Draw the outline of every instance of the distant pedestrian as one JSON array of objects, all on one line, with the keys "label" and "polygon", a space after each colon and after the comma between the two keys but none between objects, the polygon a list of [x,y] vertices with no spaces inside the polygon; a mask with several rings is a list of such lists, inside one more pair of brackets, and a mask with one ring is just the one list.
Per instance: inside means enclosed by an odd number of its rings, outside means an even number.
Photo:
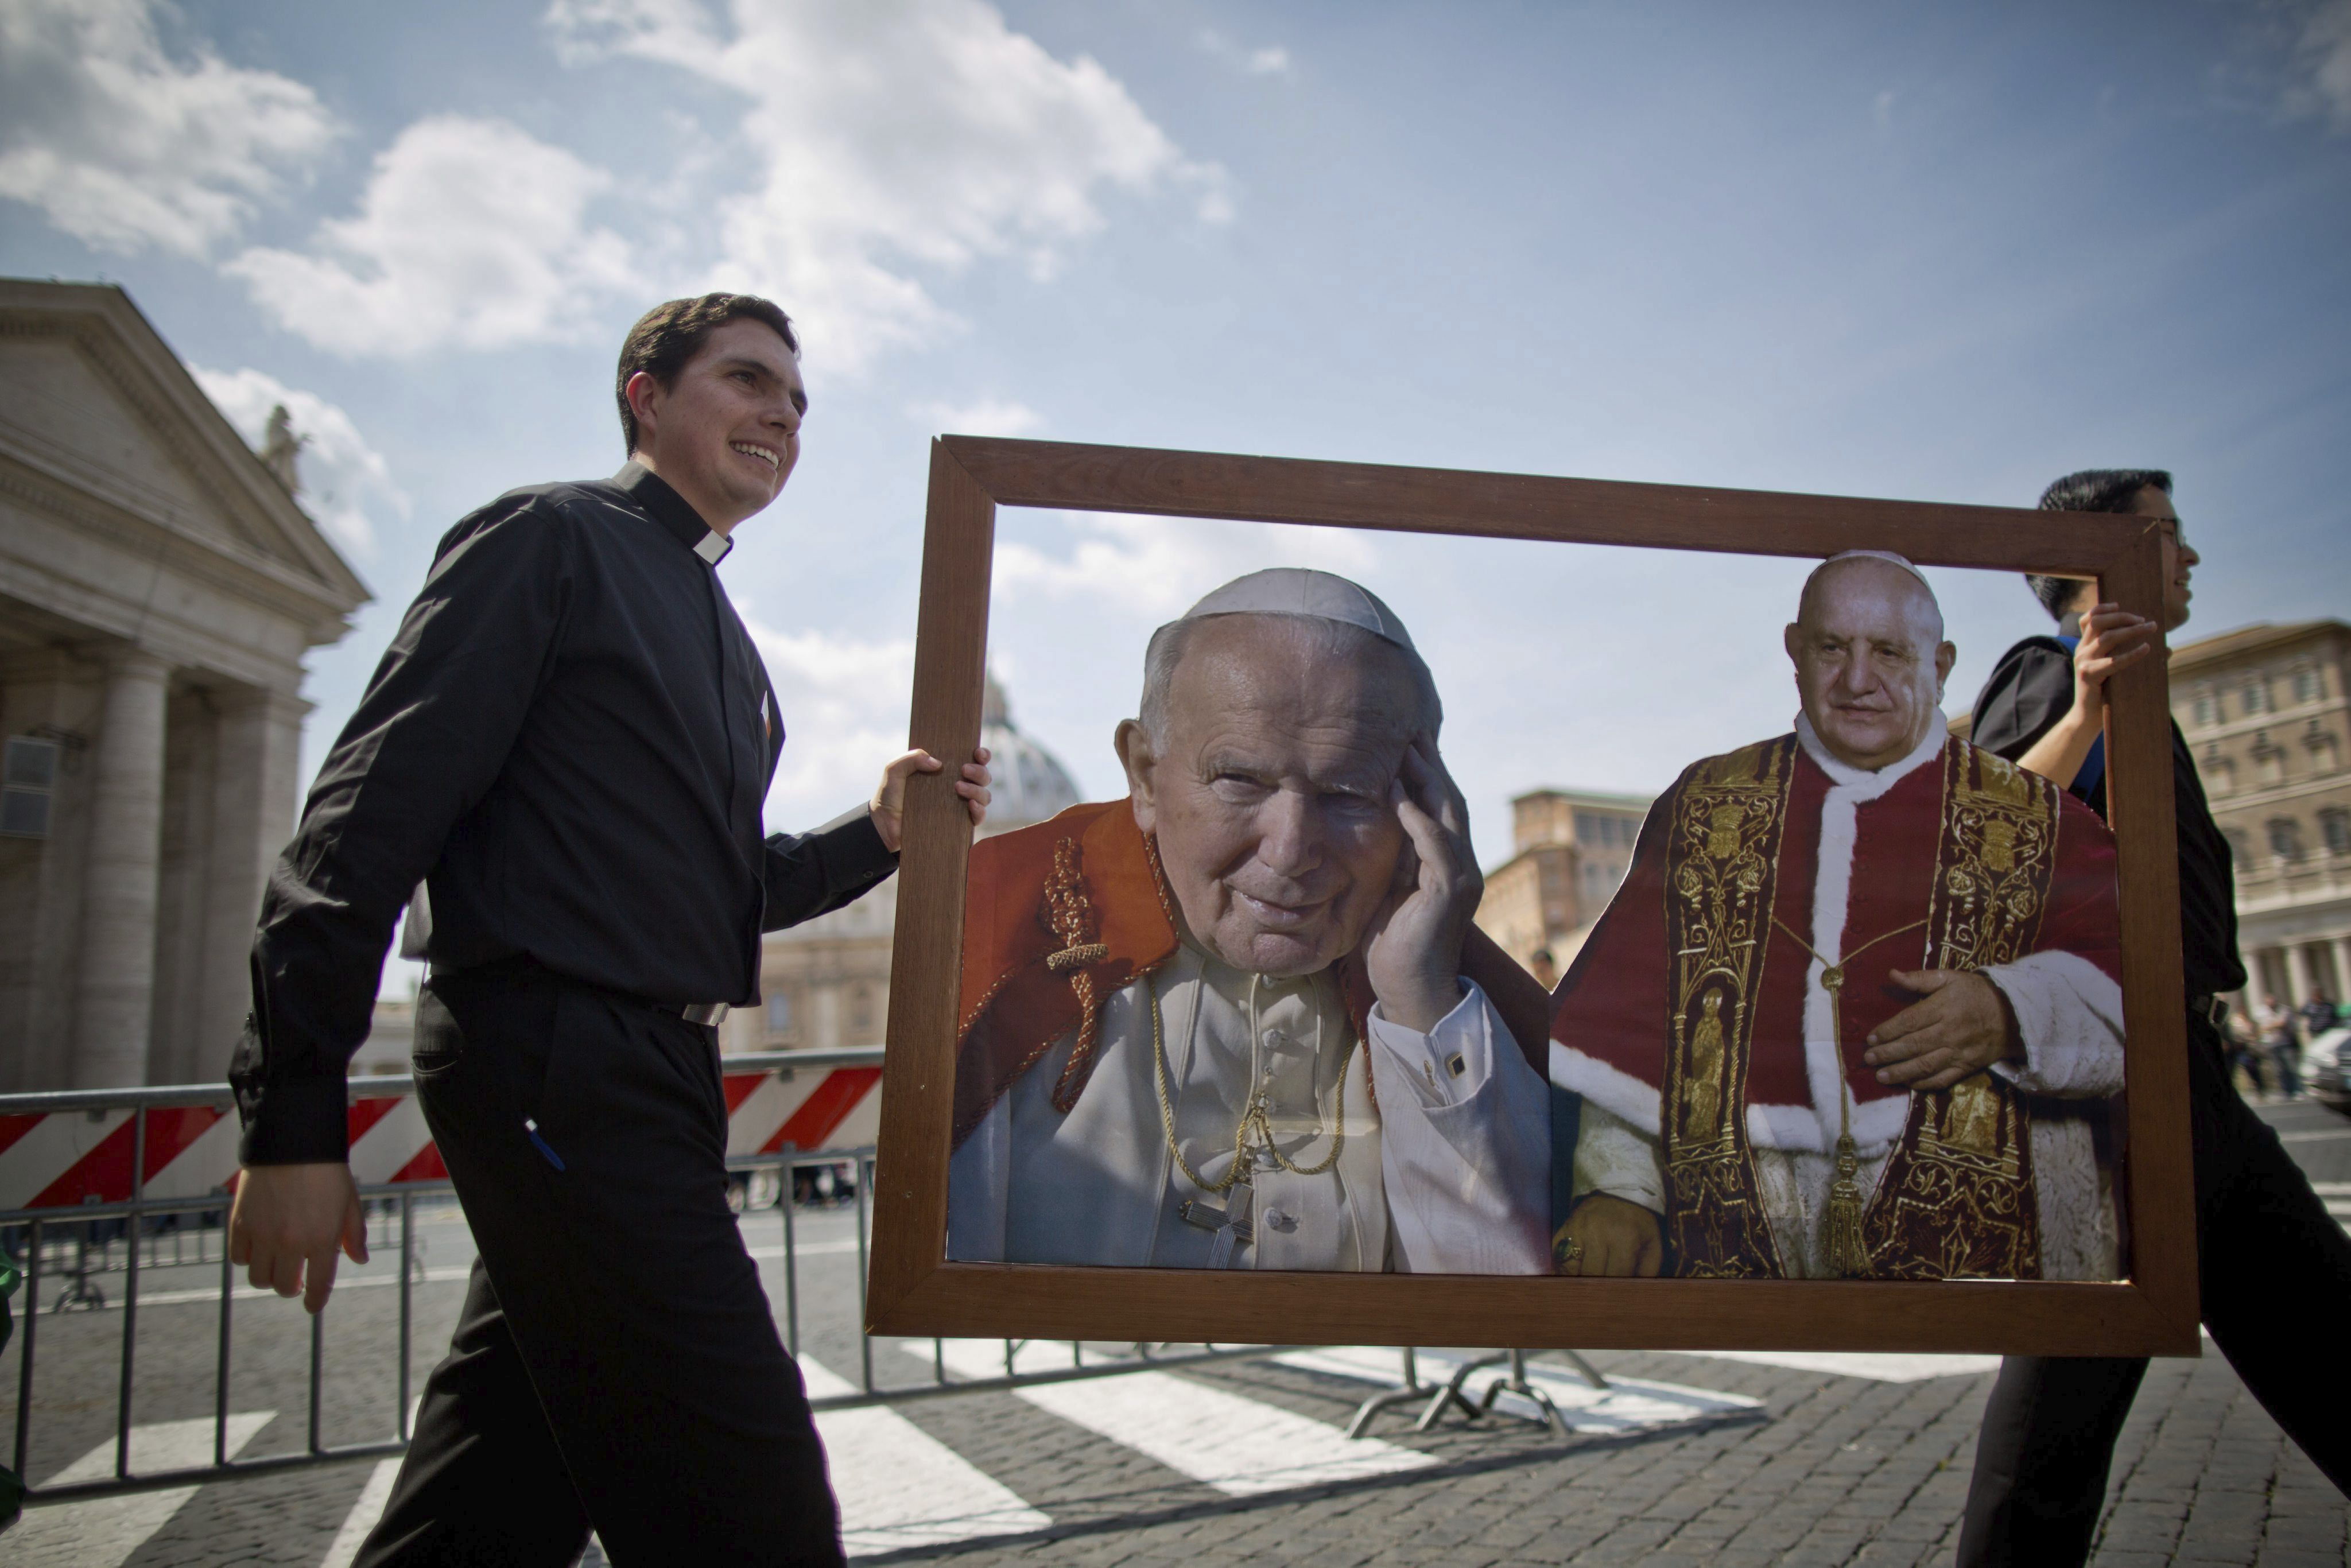
[{"label": "distant pedestrian", "polygon": [[2298,1012],[2304,1043],[2314,1042],[2319,1036],[2337,1027],[2339,1011],[2324,988],[2318,988]]},{"label": "distant pedestrian", "polygon": [[2299,1070],[2304,1038],[2295,1026],[2296,1019],[2291,1018],[2282,1021],[2281,1027],[2273,1033],[2269,1041],[2271,1054],[2276,1067],[2280,1094],[2286,1101],[2300,1099],[2302,1092],[2302,1081]]},{"label": "distant pedestrian", "polygon": [[2231,1033],[2231,1065],[2242,1080],[2239,1089],[2267,1097],[2267,1077],[2264,1063],[2276,1057],[2281,1038],[2290,1041],[2294,1030],[2294,1014],[2279,1005],[2274,998],[2265,996],[2254,1009],[2251,1029]]}]

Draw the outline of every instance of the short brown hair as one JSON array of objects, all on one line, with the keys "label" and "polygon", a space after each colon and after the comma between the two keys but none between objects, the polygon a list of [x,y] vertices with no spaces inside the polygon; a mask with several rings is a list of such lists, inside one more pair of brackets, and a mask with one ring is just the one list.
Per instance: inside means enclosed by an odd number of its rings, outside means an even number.
[{"label": "short brown hair", "polygon": [[709,335],[730,319],[748,317],[772,328],[796,357],[800,350],[789,316],[773,302],[757,296],[714,292],[698,297],[669,300],[646,312],[629,330],[620,353],[615,389],[627,455],[633,455],[640,434],[625,391],[634,373],[647,372],[664,387],[672,386],[678,372],[699,352]]}]

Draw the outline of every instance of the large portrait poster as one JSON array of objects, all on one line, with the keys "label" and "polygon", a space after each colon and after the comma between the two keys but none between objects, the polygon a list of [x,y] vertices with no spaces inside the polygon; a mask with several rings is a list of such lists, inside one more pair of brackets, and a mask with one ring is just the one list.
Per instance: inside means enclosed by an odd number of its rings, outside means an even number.
[{"label": "large portrait poster", "polygon": [[947,438],[935,445],[914,740],[949,754],[986,729],[1000,751],[998,808],[977,843],[936,810],[912,819],[892,1005],[871,1315],[881,1329],[1050,1337],[2178,1353],[2195,1343],[2175,950],[2141,912],[2172,896],[2161,689],[2117,690],[2103,768],[2113,821],[1968,734],[1966,710],[2005,644],[1959,646],[1955,623],[2031,631],[2020,569],[2100,578],[2110,598],[2153,593],[2161,541],[2112,518]]}]

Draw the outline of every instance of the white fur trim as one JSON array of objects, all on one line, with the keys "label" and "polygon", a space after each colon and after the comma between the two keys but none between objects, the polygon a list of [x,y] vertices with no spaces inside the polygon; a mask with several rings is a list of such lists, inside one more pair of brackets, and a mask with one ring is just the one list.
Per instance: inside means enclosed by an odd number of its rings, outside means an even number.
[{"label": "white fur trim", "polygon": [[1747,1112],[1750,1142],[1760,1147],[1785,1151],[1826,1152],[1830,1145],[1822,1140],[1820,1121],[1813,1107],[1787,1104],[1750,1103]]},{"label": "white fur trim", "polygon": [[1655,1138],[1660,1135],[1660,1091],[1605,1063],[1553,1040],[1550,1044],[1549,1078],[1554,1085],[1577,1093]]},{"label": "white fur trim", "polygon": [[1657,1136],[1613,1115],[1598,1104],[1587,1103],[1573,1160],[1574,1198],[1597,1191],[1663,1213],[1665,1182]]},{"label": "white fur trim", "polygon": [[2088,960],[2067,951],[2043,951],[1981,971],[2005,994],[2015,1015],[2026,1056],[2025,1063],[2001,1062],[1992,1069],[2026,1092],[2073,1098],[2100,1097],[2119,1092],[2124,1086],[2122,996],[2117,984]]},{"label": "white fur trim", "polygon": [[1793,723],[1797,739],[1809,757],[1839,786],[1861,783],[1876,779],[1886,781],[1880,794],[1929,759],[1939,755],[1949,737],[1947,717],[1938,706],[1926,737],[1912,753],[1876,772],[1855,768],[1835,758],[1826,747],[1807,716],[1799,711]]},{"label": "white fur trim", "polygon": [[1852,1118],[1852,1134],[1864,1157],[1874,1157],[1885,1152],[1899,1138],[1909,1115],[1913,1096],[1907,1092],[1856,1104]]},{"label": "white fur trim", "polygon": [[[1820,1131],[1818,1143],[1777,1146],[1833,1148],[1843,1126],[1845,1083],[1841,1053],[1834,1039],[1829,996],[1821,980],[1828,962],[1842,959],[1850,900],[1852,870],[1857,841],[1857,807],[1882,798],[1905,778],[1940,754],[1949,736],[1939,708],[1927,739],[1902,759],[1875,772],[1851,767],[1830,754],[1807,717],[1800,713],[1794,724],[1799,743],[1833,782],[1823,801],[1810,942],[1817,956],[1807,963],[1803,1030],[1807,1080]],[[1874,1107],[1894,1105],[1893,1130],[1878,1137],[1896,1137],[1907,1113],[1907,1095],[1855,1106],[1852,1129],[1857,1143],[1865,1140],[1864,1119],[1874,1131],[1888,1115]]]},{"label": "white fur trim", "polygon": [[[1835,1124],[1832,1121],[1825,1125],[1815,1106],[1750,1104],[1748,1111],[1749,1136],[1757,1147],[1786,1152],[1831,1153],[1835,1144]],[[1850,1129],[1863,1160],[1881,1158],[1899,1137],[1909,1114],[1911,1097],[1906,1093],[1859,1103],[1854,1109]]]}]

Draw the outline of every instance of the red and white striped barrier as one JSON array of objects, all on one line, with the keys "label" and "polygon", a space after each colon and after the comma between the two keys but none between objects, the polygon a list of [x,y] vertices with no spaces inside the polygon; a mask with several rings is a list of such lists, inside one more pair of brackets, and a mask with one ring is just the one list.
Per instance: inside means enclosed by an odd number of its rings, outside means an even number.
[{"label": "red and white striped barrier", "polygon": [[[0,1114],[0,1211],[69,1207],[127,1201],[132,1194],[137,1134],[135,1111],[115,1110]],[[880,1067],[789,1068],[726,1074],[723,1080],[729,1117],[729,1155],[855,1149],[872,1145],[878,1127]],[[236,1170],[237,1121],[234,1114],[213,1106],[153,1106],[147,1110],[144,1195],[149,1198],[202,1197],[226,1190]],[[350,1159],[355,1178],[363,1186],[444,1180],[447,1175],[413,1094],[360,1098],[349,1107]]]}]

